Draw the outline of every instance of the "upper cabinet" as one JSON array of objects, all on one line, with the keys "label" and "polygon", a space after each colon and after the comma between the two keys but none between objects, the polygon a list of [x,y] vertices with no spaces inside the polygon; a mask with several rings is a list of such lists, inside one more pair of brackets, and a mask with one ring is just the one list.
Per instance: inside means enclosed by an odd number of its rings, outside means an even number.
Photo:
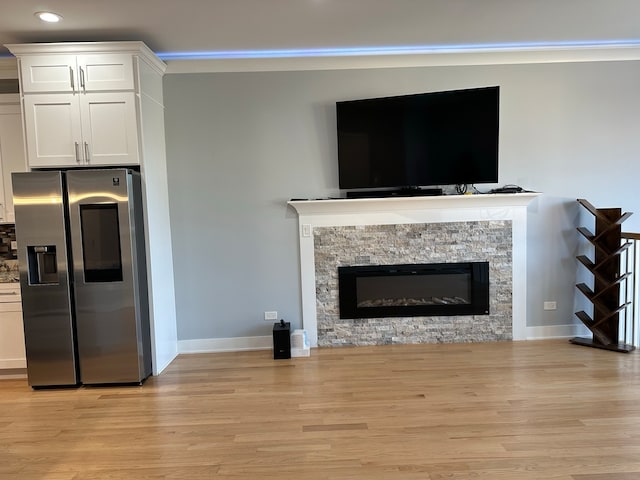
[{"label": "upper cabinet", "polygon": [[26,167],[23,138],[22,117],[18,94],[0,94],[0,222],[14,222],[14,215],[11,173],[25,171]]},{"label": "upper cabinet", "polygon": [[49,92],[82,93],[98,91],[134,90],[134,60],[131,54],[104,54],[77,55],[63,54],[56,55],[52,54],[24,56],[20,61],[21,85],[22,93],[45,93]]},{"label": "upper cabinet", "polygon": [[141,97],[144,93],[146,73],[149,69],[162,75],[165,65],[141,42],[84,42],[74,43],[6,45],[17,58],[23,107],[25,140],[28,164],[31,169],[139,165],[142,160],[141,129],[142,119]]},{"label": "upper cabinet", "polygon": [[57,167],[134,165],[139,163],[138,127],[136,103],[136,95],[132,92],[102,92],[83,95],[67,94],[45,94],[23,95],[27,153],[30,168]]}]

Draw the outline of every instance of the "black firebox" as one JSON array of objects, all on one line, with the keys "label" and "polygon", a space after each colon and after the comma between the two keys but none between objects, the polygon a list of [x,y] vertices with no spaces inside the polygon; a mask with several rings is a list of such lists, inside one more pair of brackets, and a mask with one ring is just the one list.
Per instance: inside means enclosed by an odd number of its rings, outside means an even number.
[{"label": "black firebox", "polygon": [[489,315],[489,262],[466,262],[464,263],[441,263],[363,266],[346,266],[338,268],[340,318],[347,319],[389,317],[470,315]]}]

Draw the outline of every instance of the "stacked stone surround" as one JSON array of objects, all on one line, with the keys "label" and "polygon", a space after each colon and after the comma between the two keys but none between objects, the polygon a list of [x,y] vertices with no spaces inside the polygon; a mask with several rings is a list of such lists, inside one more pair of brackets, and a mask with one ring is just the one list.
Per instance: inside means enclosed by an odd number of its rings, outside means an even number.
[{"label": "stacked stone surround", "polygon": [[[510,340],[512,336],[512,226],[510,220],[435,223],[318,227],[314,228],[314,247],[317,312],[318,346],[472,342]],[[338,301],[338,266],[471,262],[489,261],[490,299],[490,315],[484,315],[376,318],[368,319],[340,319]]]}]

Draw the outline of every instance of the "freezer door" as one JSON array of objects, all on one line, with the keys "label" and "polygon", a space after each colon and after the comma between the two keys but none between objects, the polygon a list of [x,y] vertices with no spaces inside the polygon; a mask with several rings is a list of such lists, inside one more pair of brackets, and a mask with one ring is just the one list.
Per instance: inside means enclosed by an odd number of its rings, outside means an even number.
[{"label": "freezer door", "polygon": [[69,202],[69,219],[73,256],[75,290],[76,322],[81,381],[86,384],[139,383],[151,372],[147,289],[144,262],[143,229],[141,224],[136,224],[136,211],[140,208],[139,179],[136,173],[123,169],[81,170],[67,172],[67,183]]},{"label": "freezer door", "polygon": [[60,172],[12,173],[17,238],[28,376],[29,384],[33,387],[72,385],[78,384],[76,353],[74,339],[71,295],[67,257],[67,236],[65,230],[63,178]]}]

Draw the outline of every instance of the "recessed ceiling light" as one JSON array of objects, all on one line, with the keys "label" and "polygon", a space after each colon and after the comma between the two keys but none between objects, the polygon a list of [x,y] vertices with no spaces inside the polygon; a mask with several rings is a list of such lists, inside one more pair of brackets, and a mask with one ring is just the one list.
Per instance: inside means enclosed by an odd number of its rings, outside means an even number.
[{"label": "recessed ceiling light", "polygon": [[62,16],[56,13],[43,11],[41,12],[36,12],[35,15],[37,17],[42,21],[49,23],[55,23],[59,22],[62,18]]}]

